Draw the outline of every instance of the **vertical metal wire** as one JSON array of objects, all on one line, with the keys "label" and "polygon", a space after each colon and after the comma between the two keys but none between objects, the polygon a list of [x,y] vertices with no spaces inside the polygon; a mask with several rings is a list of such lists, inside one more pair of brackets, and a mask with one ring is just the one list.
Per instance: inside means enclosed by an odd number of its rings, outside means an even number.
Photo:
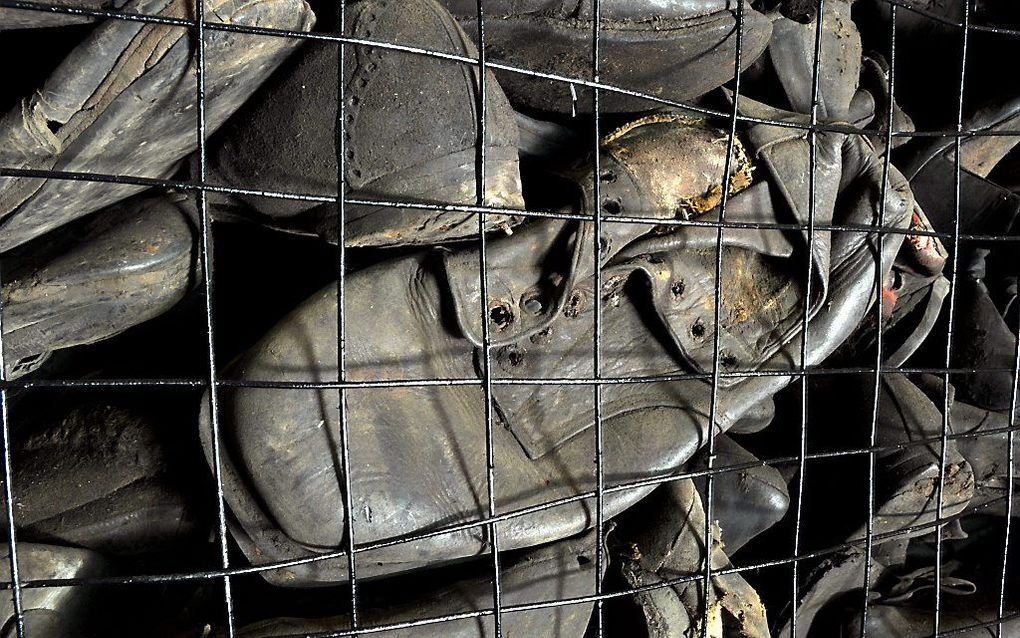
[{"label": "vertical metal wire", "polygon": [[[5,304],[0,294],[0,433],[2,433],[4,507],[6,523],[9,571],[11,575],[11,593],[15,616],[15,625],[17,638],[25,638],[24,614],[22,598],[22,588],[18,558],[14,511],[14,497],[11,446],[8,407],[8,392],[6,362],[4,351],[4,328],[3,317],[5,313]],[[0,276],[0,286],[2,286],[2,276]]]},{"label": "vertical metal wire", "polygon": [[720,373],[720,334],[722,298],[721,274],[723,270],[723,233],[726,210],[729,199],[733,159],[735,151],[739,105],[743,39],[744,0],[738,0],[736,7],[736,28],[734,85],[732,110],[730,116],[730,127],[724,164],[719,220],[719,225],[717,229],[714,292],[714,308],[713,361],[707,443],[707,469],[705,499],[705,522],[704,537],[705,547],[702,604],[702,638],[709,638],[709,616],[712,569],[714,502],[714,471],[716,459],[716,427]]},{"label": "vertical metal wire", "polygon": [[[195,0],[196,11],[195,22],[197,41],[196,51],[197,63],[197,121],[199,181],[200,187],[197,194],[201,225],[201,261],[203,270],[205,311],[207,342],[209,397],[213,468],[217,498],[217,517],[221,564],[225,571],[229,569],[226,516],[221,463],[218,388],[216,366],[213,298],[214,294],[212,239],[212,231],[205,186],[207,181],[205,67],[205,55],[204,0]],[[228,638],[235,638],[233,600],[229,575],[224,575],[223,580]]]},{"label": "vertical metal wire", "polygon": [[[605,559],[603,538],[604,534],[604,451],[601,372],[602,284],[601,261],[603,248],[602,231],[601,166],[601,97],[598,87],[593,87],[592,103],[593,107],[593,207],[594,241],[593,256],[594,263],[593,365],[593,391],[595,426],[595,442],[594,456],[596,488],[596,517],[595,606],[596,638],[603,638],[605,627],[603,589],[602,577]],[[592,28],[592,81],[597,85],[601,80],[601,0],[592,0],[593,23]]]},{"label": "vertical metal wire", "polygon": [[800,539],[803,509],[803,495],[805,480],[807,451],[806,442],[808,423],[808,399],[809,379],[807,375],[806,357],[808,350],[809,318],[813,262],[813,243],[815,230],[816,204],[816,133],[821,49],[823,31],[822,27],[825,8],[825,0],[818,0],[812,70],[810,128],[807,135],[809,146],[808,205],[808,243],[806,277],[801,333],[801,350],[800,371],[805,374],[801,377],[801,413],[797,501],[794,526],[794,542],[792,568],[791,636],[797,638],[797,620],[799,589],[799,569]]},{"label": "vertical metal wire", "polygon": [[1004,524],[1004,537],[996,619],[996,637],[1003,637],[1003,629],[1008,568],[1010,556],[1010,538],[1012,531],[1011,521],[1014,514],[1013,507],[1015,471],[1014,466],[1015,459],[1014,450],[1016,430],[1016,422],[1015,415],[1018,405],[1018,385],[1020,385],[1020,338],[1018,338],[1014,360],[1013,383],[1011,394],[1008,422],[1009,427],[1006,437],[1007,441],[1006,459],[1007,467],[1006,508]]},{"label": "vertical metal wire", "polygon": [[1011,393],[1008,421],[1009,428],[1006,437],[1007,448],[1006,453],[1007,474],[1006,481],[1006,508],[1004,524],[1004,536],[997,609],[996,614],[996,637],[1002,638],[1005,608],[1005,602],[1007,583],[1008,566],[1010,559],[1010,538],[1012,531],[1012,518],[1014,514],[1013,500],[1014,496],[1015,462],[1014,446],[1016,442],[1016,412],[1018,405],[1018,395],[1020,383],[1020,334],[1018,334],[1014,359],[1013,382]]},{"label": "vertical metal wire", "polygon": [[[350,435],[348,419],[346,381],[346,279],[347,263],[345,243],[346,213],[346,91],[344,71],[346,48],[345,40],[339,40],[338,45],[337,68],[337,113],[335,123],[335,143],[337,167],[337,196],[336,200],[337,220],[337,264],[339,274],[337,284],[337,306],[338,408],[343,498],[345,514],[345,547],[350,588],[351,620],[351,629],[359,630],[358,591],[355,546],[355,523],[350,452]],[[337,30],[340,35],[346,34],[346,0],[337,0]]]},{"label": "vertical metal wire", "polygon": [[885,150],[880,195],[877,231],[875,291],[876,345],[872,411],[869,438],[868,467],[868,492],[864,578],[862,607],[861,638],[866,638],[869,612],[869,594],[872,584],[871,572],[873,563],[876,465],[878,423],[884,353],[883,324],[883,275],[882,260],[885,231],[886,200],[888,192],[894,124],[896,45],[896,25],[897,7],[894,3],[891,8],[888,102],[886,113]]},{"label": "vertical metal wire", "polygon": [[[480,287],[482,334],[483,339],[482,352],[483,393],[485,404],[486,478],[488,505],[488,517],[492,520],[497,514],[495,487],[494,423],[492,401],[491,348],[488,309],[488,284],[486,223],[487,215],[485,211],[487,183],[486,165],[487,119],[487,90],[488,84],[483,0],[477,0],[478,34],[479,92],[477,104],[478,110],[478,129],[476,185],[476,203],[480,208],[478,215],[478,228],[480,244]],[[493,574],[494,636],[498,638],[502,637],[502,603],[500,547],[497,524],[491,520],[487,525],[490,538]]]},{"label": "vertical metal wire", "polygon": [[933,634],[938,635],[940,629],[942,596],[941,589],[943,553],[943,527],[944,497],[946,474],[946,462],[950,421],[950,373],[955,317],[960,245],[961,183],[961,134],[963,130],[964,91],[966,76],[967,54],[969,37],[970,5],[969,0],[961,0],[963,7],[962,34],[961,73],[958,91],[956,134],[954,138],[954,213],[952,263],[950,274],[950,286],[948,302],[948,326],[944,361],[946,370],[943,375],[944,390],[943,397],[943,415],[939,464],[939,481],[937,487],[937,520],[934,528],[936,536],[936,549]]}]

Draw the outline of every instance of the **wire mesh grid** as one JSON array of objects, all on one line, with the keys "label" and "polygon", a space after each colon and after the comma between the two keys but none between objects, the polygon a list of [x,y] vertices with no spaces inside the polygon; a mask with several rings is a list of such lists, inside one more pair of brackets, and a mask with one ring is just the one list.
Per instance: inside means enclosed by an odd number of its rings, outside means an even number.
[{"label": "wire mesh grid", "polygon": [[[981,368],[1013,374],[1008,427],[964,433],[950,431],[950,375],[980,371],[952,366],[959,245],[963,242],[1013,242],[1015,236],[961,232],[961,143],[971,137],[1020,135],[1020,131],[967,130],[963,116],[969,35],[979,32],[1017,39],[1020,30],[971,23],[971,3],[962,0],[962,21],[956,22],[902,0],[882,0],[890,9],[888,92],[896,95],[897,13],[905,10],[958,30],[962,43],[955,129],[899,132],[890,124],[877,130],[821,121],[818,112],[822,22],[816,21],[810,124],[753,117],[740,113],[744,2],[736,3],[736,59],[730,110],[724,111],[667,99],[601,81],[600,0],[592,0],[591,68],[589,77],[566,77],[486,59],[485,1],[477,0],[477,58],[345,35],[346,6],[338,1],[336,33],[294,31],[207,21],[204,3],[194,3],[194,20],[49,4],[25,0],[0,0],[0,7],[157,24],[189,30],[197,58],[197,174],[192,182],[123,175],[0,167],[0,176],[127,184],[195,193],[201,214],[200,237],[208,369],[205,378],[6,379],[0,383],[0,430],[3,436],[4,497],[11,580],[1,584],[13,597],[18,637],[26,636],[21,598],[27,589],[63,586],[141,586],[173,582],[222,581],[226,632],[235,636],[233,581],[263,572],[320,561],[345,559],[350,577],[350,629],[311,634],[318,637],[365,635],[468,618],[492,618],[492,635],[501,636],[504,616],[531,610],[594,602],[594,632],[601,637],[605,631],[605,601],[686,582],[703,581],[706,592],[713,576],[789,566],[792,633],[796,637],[801,563],[856,546],[865,549],[864,592],[870,591],[873,547],[879,542],[924,531],[940,531],[960,515],[946,516],[943,508],[948,442],[981,436],[1007,436],[1007,494],[983,507],[1003,502],[1007,508],[996,617],[987,623],[940,632],[942,592],[935,586],[934,635],[954,635],[982,625],[1001,636],[1004,623],[1018,614],[1006,614],[1006,591],[1011,555],[1009,542],[1013,500],[1015,420],[1020,347],[1009,370]],[[884,223],[891,153],[883,153],[879,223],[865,231],[877,241],[876,262],[886,235],[932,236],[952,245],[944,367],[884,366],[882,304],[876,302],[871,311],[878,326],[873,366],[831,368],[807,366],[812,256],[808,250],[799,366],[788,370],[730,370],[720,364],[720,330],[714,330],[711,373],[610,377],[601,375],[603,299],[596,294],[591,354],[595,372],[590,378],[576,377],[520,379],[494,378],[491,369],[492,347],[488,318],[483,307],[480,378],[436,378],[354,381],[347,374],[346,284],[348,263],[344,240],[347,206],[365,205],[462,212],[478,217],[480,298],[488,300],[487,215],[505,213],[532,219],[559,219],[592,222],[598,238],[603,224],[708,227],[716,230],[714,323],[722,321],[723,229],[756,229],[815,233],[861,232],[857,226],[815,222],[817,134],[828,132],[884,137],[887,150],[896,138],[948,138],[955,149],[954,220],[952,233],[892,227]],[[305,558],[254,566],[231,563],[219,443],[219,392],[225,388],[262,388],[336,391],[338,397],[344,508],[353,511],[352,467],[346,406],[346,393],[362,389],[467,386],[483,387],[486,440],[485,458],[488,517],[376,542],[358,542],[355,520],[348,521],[342,549]],[[21,578],[14,508],[8,391],[15,388],[146,388],[207,388],[211,420],[220,567],[211,570],[180,573],[37,580]],[[803,130],[810,145],[809,211],[807,224],[727,221],[730,190],[722,188],[719,219],[652,219],[606,214],[599,208],[593,214],[499,207],[486,203],[486,84],[493,69],[591,90],[592,187],[596,203],[601,201],[601,99],[605,93],[627,95],[655,105],[727,122],[728,134],[723,184],[730,183],[739,126],[757,123]],[[604,591],[602,578],[606,548],[597,544],[594,595],[508,606],[503,600],[498,523],[571,503],[594,502],[596,537],[603,538],[606,524],[603,500],[609,494],[693,478],[705,478],[705,539],[712,536],[714,481],[719,475],[763,465],[797,467],[793,536],[789,554],[777,559],[718,569],[706,558],[702,571],[627,590]],[[337,328],[338,378],[321,382],[252,381],[218,376],[214,301],[217,290],[212,248],[213,227],[207,197],[210,193],[253,196],[335,205],[338,318]],[[735,465],[717,465],[715,426],[707,429],[707,468],[662,477],[605,484],[602,397],[605,386],[699,379],[712,385],[709,423],[716,423],[720,379],[777,376],[805,379],[810,376],[872,375],[873,390],[868,446],[808,452],[808,384],[800,383],[800,436],[798,453]],[[338,192],[335,197],[305,193],[247,189],[210,183],[207,174],[206,74],[205,45],[209,31],[330,42],[336,44],[339,95],[335,137]],[[469,65],[479,70],[476,199],[474,205],[399,201],[346,197],[344,60],[353,47],[370,46]],[[493,452],[493,387],[501,385],[563,385],[591,391],[594,399],[594,489],[509,512],[497,506],[495,487],[501,476]],[[364,623],[359,614],[358,554],[477,528],[484,529],[491,552],[492,604],[488,608],[381,625]],[[865,538],[806,552],[801,547],[803,496],[809,461],[862,456],[868,459],[868,517]],[[936,520],[885,533],[875,533],[877,453],[932,444],[940,450]],[[945,385],[940,436],[887,446],[878,444],[879,394],[884,374],[939,374]],[[595,290],[602,290],[601,245],[596,241],[593,255]],[[943,534],[936,533],[935,582],[943,568]],[[861,599],[861,636],[867,634],[867,596]],[[880,268],[876,270],[874,297],[881,299],[883,282]],[[888,100],[886,122],[893,123],[894,101]],[[702,617],[709,616],[709,596],[702,596]],[[5,371],[2,340],[0,335],[0,371]],[[817,15],[823,15],[826,0],[817,0]]]}]

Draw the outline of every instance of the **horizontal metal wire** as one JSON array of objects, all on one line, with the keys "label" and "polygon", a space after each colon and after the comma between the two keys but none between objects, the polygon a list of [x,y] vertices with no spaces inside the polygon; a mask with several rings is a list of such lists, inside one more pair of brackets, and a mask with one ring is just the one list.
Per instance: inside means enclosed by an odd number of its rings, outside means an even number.
[{"label": "horizontal metal wire", "polygon": [[[51,170],[0,168],[0,177],[17,177],[59,179],[74,181],[136,185],[192,192],[209,192],[230,195],[335,204],[337,197],[331,196],[249,189],[217,185],[118,175]],[[601,222],[611,224],[633,224],[657,227],[692,227],[789,231],[844,232],[932,237],[948,240],[955,239],[954,233],[871,225],[820,224],[765,222],[744,222],[725,220],[677,219],[661,219],[601,213]],[[590,222],[593,214],[560,211],[417,201],[345,197],[344,204],[390,208],[471,213],[494,213],[539,219],[555,219]],[[999,234],[975,234],[961,233],[958,238],[962,241],[1014,243],[1020,240],[1018,236]]]}]

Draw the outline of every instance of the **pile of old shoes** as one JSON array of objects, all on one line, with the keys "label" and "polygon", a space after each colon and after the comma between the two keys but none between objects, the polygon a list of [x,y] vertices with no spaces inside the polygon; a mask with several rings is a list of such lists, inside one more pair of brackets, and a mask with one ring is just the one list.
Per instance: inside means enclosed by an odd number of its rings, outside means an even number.
[{"label": "pile of old shoes", "polygon": [[[964,634],[1020,631],[1009,521],[1020,512],[1020,445],[1015,434],[1018,294],[1012,239],[1020,232],[1020,87],[983,88],[963,106],[965,136],[908,138],[917,126],[954,127],[959,111],[925,112],[923,85],[893,83],[946,29],[923,29],[918,17],[960,20],[951,10],[911,1],[893,59],[887,37],[894,15],[877,0],[489,1],[443,0],[261,1],[191,0],[61,0],[44,11],[20,3],[0,9],[5,53],[39,49],[0,91],[0,335],[7,470],[5,552],[24,585],[2,614],[4,637],[348,635],[362,628],[387,636],[648,636],[652,638]],[[1016,15],[987,1],[973,18],[1009,27]]]}]

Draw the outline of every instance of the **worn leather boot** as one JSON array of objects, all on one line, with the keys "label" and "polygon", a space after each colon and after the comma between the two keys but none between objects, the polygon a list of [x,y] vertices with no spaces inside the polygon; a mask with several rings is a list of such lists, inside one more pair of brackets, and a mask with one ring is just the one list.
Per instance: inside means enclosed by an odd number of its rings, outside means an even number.
[{"label": "worn leather boot", "polygon": [[669,638],[700,635],[741,638],[766,638],[770,636],[766,610],[757,593],[739,573],[713,574],[706,614],[704,583],[705,561],[710,559],[713,571],[731,568],[718,528],[713,522],[710,540],[706,538],[706,524],[701,495],[691,479],[666,483],[641,506],[646,515],[640,528],[621,538],[621,544],[629,549],[621,560],[621,571],[629,586],[641,589],[632,595],[640,607],[646,620],[649,638]]},{"label": "worn leather boot", "polygon": [[97,342],[164,313],[178,302],[194,283],[195,247],[192,204],[179,195],[132,199],[86,219],[57,230],[3,255],[3,337],[4,359],[9,379],[20,377],[38,368],[55,350]]},{"label": "worn leather boot", "polygon": [[[680,2],[637,3],[624,0],[610,0],[600,4],[600,28],[601,82],[676,102],[694,98],[733,80],[737,34],[737,0],[684,0]],[[586,81],[592,80],[593,3],[574,0],[495,0],[483,5],[488,60],[528,70]],[[592,108],[591,92],[563,81],[546,80],[511,71],[497,71],[497,76],[514,105],[558,113],[590,112]],[[771,38],[771,21],[745,1],[743,8],[742,69],[752,64],[761,54]],[[601,94],[601,113],[635,112],[656,109],[660,104],[604,89]],[[472,38],[478,38],[477,3],[473,0],[442,0]]]},{"label": "worn leather boot", "polygon": [[88,548],[108,554],[152,554],[184,546],[189,542],[200,543],[206,530],[198,505],[202,501],[188,487],[185,477],[174,465],[168,429],[151,415],[139,410],[103,404],[87,404],[57,413],[51,422],[39,424],[28,433],[15,435],[12,452],[15,523],[19,540],[43,541]]},{"label": "worn leather boot", "polygon": [[[590,223],[541,219],[489,247],[491,299],[480,299],[477,275],[478,253],[471,247],[444,254],[420,253],[394,259],[348,276],[348,340],[360,346],[347,359],[351,379],[475,378],[483,312],[491,328],[493,377],[589,375],[591,359],[576,345],[591,340],[593,231]],[[484,487],[485,418],[482,390],[475,384],[357,391],[348,397],[355,507],[353,528],[361,543],[429,530],[450,522],[476,520],[481,513],[478,489]],[[338,545],[347,524],[336,474],[322,470],[333,465],[335,417],[314,391],[253,389],[224,392],[221,416],[227,501],[236,520],[232,532],[251,561],[262,564],[287,557],[308,556]],[[571,386],[500,387],[494,393],[499,423],[493,432],[499,477],[495,484],[498,509],[508,511],[592,489],[590,426],[594,406]],[[683,411],[692,401],[678,387],[663,383],[639,384],[627,392],[613,392],[606,400],[607,480],[613,483],[675,471],[700,444],[703,416]],[[336,376],[336,289],[331,285],[296,309],[227,373],[248,380],[316,380]],[[631,138],[616,138],[623,149],[633,143],[632,170],[620,165],[620,188],[636,177],[648,180],[641,166],[664,153],[654,139],[683,143],[706,157],[702,168],[676,164],[676,198],[708,191],[726,153],[715,128],[668,119],[628,129]],[[679,369],[646,327],[636,307],[630,302],[607,306],[605,333],[618,335],[606,373]],[[488,546],[485,529],[471,529],[368,553],[361,576],[381,575],[475,554]],[[501,547],[511,549],[551,541],[584,530],[591,522],[593,502],[576,501],[499,524]],[[266,574],[271,581],[286,584],[345,580],[345,562],[333,559]],[[650,490],[642,488],[606,495],[607,516],[624,509]],[[606,244],[616,246],[648,228],[615,224]],[[617,276],[607,272],[605,295],[618,294],[633,267],[623,266]],[[421,463],[434,469],[412,481],[400,477]],[[208,412],[203,413],[201,435],[209,450]],[[322,426],[310,429],[296,425],[309,417]],[[696,381],[697,394],[707,396],[709,386]],[[672,217],[672,206],[648,212]],[[662,440],[677,441],[675,446],[660,446]]]},{"label": "worn leather boot", "polygon": [[[51,170],[152,178],[169,178],[183,158],[198,147],[196,108],[196,51],[186,28],[113,19],[98,25],[37,90],[0,118],[0,165],[7,169]],[[79,217],[84,216],[143,190],[144,186],[50,178],[4,177],[0,179],[0,251],[5,251]],[[211,29],[205,32],[205,117],[207,134],[218,128],[297,45],[294,39],[234,33]],[[249,3],[232,0],[212,0],[206,3],[206,20],[230,24],[308,30],[314,18],[304,0],[277,0]],[[193,0],[132,0],[123,6],[124,11],[185,19],[192,18]]]},{"label": "worn leather boot", "polygon": [[[339,74],[345,86],[345,177],[351,198],[436,204],[475,204],[479,147],[479,76],[476,67],[463,63],[366,45],[348,45],[343,72],[338,72],[339,51],[335,43],[309,43],[227,126],[215,142],[210,164],[219,182],[235,187],[319,196],[320,202],[245,196],[245,200],[274,223],[313,230],[336,242],[337,208],[334,202],[321,204],[321,197],[336,198],[338,173],[336,129]],[[348,34],[354,37],[472,57],[477,56],[473,45],[446,10],[433,0],[363,0],[349,6]],[[346,207],[346,244],[353,246],[383,246],[436,243],[478,235],[478,218],[471,212],[393,207],[383,204]],[[517,145],[518,135],[512,112],[494,77],[487,82],[486,109],[486,205],[522,209]],[[520,220],[511,215],[493,213],[487,216],[488,229],[506,228]]]},{"label": "worn leather boot", "polygon": [[[349,380],[477,379],[482,317],[489,323],[492,377],[502,380],[590,377],[594,299],[603,299],[603,375],[624,377],[686,374],[711,369],[710,338],[716,232],[709,226],[681,226],[666,234],[647,234],[652,224],[613,223],[613,214],[640,215],[652,222],[684,213],[710,220],[721,193],[726,144],[719,131],[701,121],[666,115],[643,119],[606,136],[601,166],[613,175],[603,188],[604,233],[597,241],[590,222],[539,220],[488,246],[489,299],[480,296],[477,251],[471,246],[438,254],[410,254],[352,274],[347,280],[348,372]],[[347,397],[354,511],[344,512],[336,444],[338,422],[331,391],[277,387],[224,389],[220,395],[222,467],[234,538],[255,565],[315,556],[339,547],[349,521],[359,544],[393,540],[459,522],[480,521],[485,511],[485,413],[482,389],[474,383],[420,387],[351,389]],[[729,374],[720,391],[716,425],[724,432],[792,380],[784,375],[741,377],[739,370],[787,370],[802,359],[794,311],[804,306],[803,294],[790,281],[790,252],[809,250],[805,235],[737,229],[723,233],[728,262],[744,264],[724,270],[724,308],[744,308],[721,341],[734,355],[721,363]],[[496,508],[504,513],[592,490],[594,404],[575,384],[493,385]],[[706,441],[712,387],[701,378],[606,386],[602,405],[607,485],[619,486],[605,495],[605,515],[609,518],[647,494],[649,487],[626,488],[626,483],[673,473]],[[899,246],[890,240],[877,261],[866,231],[847,231],[814,248],[826,258],[815,262],[820,284],[804,358],[808,366],[823,360],[846,338],[874,302],[875,268],[887,272]],[[249,382],[316,382],[336,378],[336,287],[331,285],[300,306],[224,374]],[[365,552],[361,577],[377,576],[475,555],[488,549],[487,531],[471,528]],[[573,501],[499,523],[501,548],[525,547],[575,534],[592,524],[592,502]],[[865,226],[875,223],[879,167],[862,140],[846,138],[847,189],[829,214],[840,222]],[[792,171],[807,150],[798,139],[770,141],[770,174],[793,199],[804,195],[805,183]],[[737,158],[731,184],[734,219],[783,209],[760,188],[746,188],[747,159]],[[332,558],[266,572],[272,582],[292,585],[346,580],[345,561]],[[910,194],[902,187],[889,189],[886,223],[902,228],[909,222]],[[596,242],[603,248],[602,290],[594,290],[592,256]],[[211,449],[209,413],[205,410],[200,430],[207,452]],[[772,295],[782,312],[762,312],[762,295]],[[590,191],[580,189],[585,210],[594,207]],[[766,291],[747,282],[770,282]]]},{"label": "worn leather boot", "polygon": [[[89,609],[90,601],[95,596],[95,588],[78,586],[58,587],[33,588],[22,588],[22,607],[24,614],[25,635],[35,638],[84,638],[89,635],[82,628],[82,622]],[[20,577],[24,580],[51,580],[85,578],[103,576],[107,570],[106,561],[97,553],[83,549],[19,542],[17,552]],[[14,638],[18,636],[14,606],[10,595],[0,597],[0,617],[3,623],[0,627],[0,635],[4,638]],[[5,543],[0,550],[0,559],[8,561],[9,549]],[[10,572],[2,579],[9,584]]]},{"label": "worn leather boot", "polygon": [[[593,532],[580,537],[561,541],[511,558],[500,567],[501,606],[520,606],[595,595],[596,583],[596,538]],[[493,579],[489,576],[465,579],[446,587],[440,587],[415,601],[382,609],[360,610],[361,627],[390,625],[456,614],[493,609]],[[578,603],[502,613],[501,622],[503,635],[536,638],[583,638],[593,607],[592,601]],[[489,638],[496,636],[492,616],[488,615],[374,632],[388,638]],[[347,616],[328,618],[278,618],[255,623],[242,629],[238,638],[259,638],[346,630],[351,626]],[[608,555],[603,547],[603,570],[609,565]]]}]

